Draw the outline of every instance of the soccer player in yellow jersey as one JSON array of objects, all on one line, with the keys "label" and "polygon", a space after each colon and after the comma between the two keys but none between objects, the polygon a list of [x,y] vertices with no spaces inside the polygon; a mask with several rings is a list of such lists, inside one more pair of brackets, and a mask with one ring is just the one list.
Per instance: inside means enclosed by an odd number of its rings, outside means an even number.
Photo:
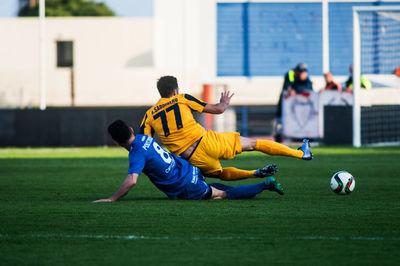
[{"label": "soccer player in yellow jersey", "polygon": [[214,114],[222,114],[227,108],[233,95],[228,92],[222,93],[219,104],[208,104],[188,94],[179,94],[179,90],[177,79],[171,76],[164,76],[159,79],[157,83],[157,87],[162,98],[151,108],[146,113],[140,126],[140,133],[152,136],[155,132],[159,136],[163,144],[168,148],[171,153],[180,156],[199,168],[205,176],[219,178],[223,180],[235,180],[254,177],[265,177],[273,174],[277,171],[276,166],[272,165],[252,171],[238,169],[232,167],[222,168],[220,160],[232,159],[243,151],[252,151],[256,150],[271,155],[277,155],[288,156],[308,160],[312,160],[312,155],[308,141],[304,139],[304,143],[297,151],[279,143],[267,140],[258,140],[242,137],[238,132],[221,132],[207,131],[193,118],[192,111],[204,112]]}]

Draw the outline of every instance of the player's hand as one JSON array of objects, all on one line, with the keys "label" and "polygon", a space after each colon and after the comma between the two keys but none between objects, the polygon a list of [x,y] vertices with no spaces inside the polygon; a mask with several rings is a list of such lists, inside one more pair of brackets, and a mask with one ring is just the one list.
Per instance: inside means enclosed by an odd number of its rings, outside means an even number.
[{"label": "player's hand", "polygon": [[104,202],[111,202],[115,201],[109,198],[105,198],[107,199],[101,199],[93,201],[93,203]]},{"label": "player's hand", "polygon": [[229,91],[225,91],[221,93],[220,103],[222,103],[228,105],[229,105],[230,101],[234,94],[233,92],[231,95]]}]

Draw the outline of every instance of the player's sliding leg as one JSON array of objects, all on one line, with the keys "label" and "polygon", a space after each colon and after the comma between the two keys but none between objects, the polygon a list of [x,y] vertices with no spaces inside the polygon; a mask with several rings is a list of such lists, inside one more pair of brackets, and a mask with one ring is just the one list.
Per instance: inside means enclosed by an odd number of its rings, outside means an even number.
[{"label": "player's sliding leg", "polygon": [[309,141],[305,139],[302,141],[304,142],[302,146],[296,150],[291,148],[287,146],[273,141],[267,140],[259,140],[261,139],[256,140],[243,137],[240,137],[241,146],[243,151],[251,151],[256,150],[271,155],[277,155],[293,157],[305,160],[312,160],[312,154],[310,148]]},{"label": "player's sliding leg", "polygon": [[257,169],[258,170],[245,170],[239,169],[232,167],[223,168],[223,169],[217,172],[208,175],[206,176],[212,177],[216,177],[222,180],[229,181],[244,179],[249,178],[261,178],[271,176],[275,174],[278,170],[277,166],[275,165],[269,165],[265,167]]},{"label": "player's sliding leg", "polygon": [[208,184],[213,188],[212,195],[212,199],[220,199],[227,198],[232,200],[239,199],[244,199],[251,198],[255,196],[265,190],[274,191],[281,195],[285,194],[280,184],[272,176],[263,182],[258,184],[250,185],[246,185],[235,187],[230,186],[218,183]]}]

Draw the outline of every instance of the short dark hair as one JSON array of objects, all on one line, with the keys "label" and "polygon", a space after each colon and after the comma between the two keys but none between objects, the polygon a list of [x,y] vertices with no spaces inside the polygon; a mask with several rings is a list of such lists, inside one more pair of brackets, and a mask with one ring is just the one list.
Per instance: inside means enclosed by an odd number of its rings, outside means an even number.
[{"label": "short dark hair", "polygon": [[295,71],[299,73],[305,72],[308,72],[308,66],[304,63],[300,63],[296,66]]},{"label": "short dark hair", "polygon": [[171,97],[172,94],[175,89],[178,89],[178,83],[176,78],[172,76],[163,76],[158,80],[157,85],[158,90],[162,98],[163,97],[164,98]]},{"label": "short dark hair", "polygon": [[113,140],[120,144],[125,144],[129,140],[132,135],[132,133],[129,128],[124,121],[120,120],[116,120],[108,126],[108,131],[111,136]]}]

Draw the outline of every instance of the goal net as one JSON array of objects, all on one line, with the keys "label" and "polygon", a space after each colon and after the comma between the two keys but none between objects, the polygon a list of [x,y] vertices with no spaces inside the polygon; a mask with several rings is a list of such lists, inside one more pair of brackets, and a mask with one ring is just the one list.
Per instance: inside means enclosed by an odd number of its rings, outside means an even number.
[{"label": "goal net", "polygon": [[[353,112],[353,145],[357,147],[370,144],[400,144],[400,77],[395,75],[395,71],[400,65],[400,6],[375,6],[371,7],[353,7],[353,40],[354,44],[353,73],[353,93],[354,97]],[[373,89],[367,90],[362,88],[365,79],[369,80]]]}]

